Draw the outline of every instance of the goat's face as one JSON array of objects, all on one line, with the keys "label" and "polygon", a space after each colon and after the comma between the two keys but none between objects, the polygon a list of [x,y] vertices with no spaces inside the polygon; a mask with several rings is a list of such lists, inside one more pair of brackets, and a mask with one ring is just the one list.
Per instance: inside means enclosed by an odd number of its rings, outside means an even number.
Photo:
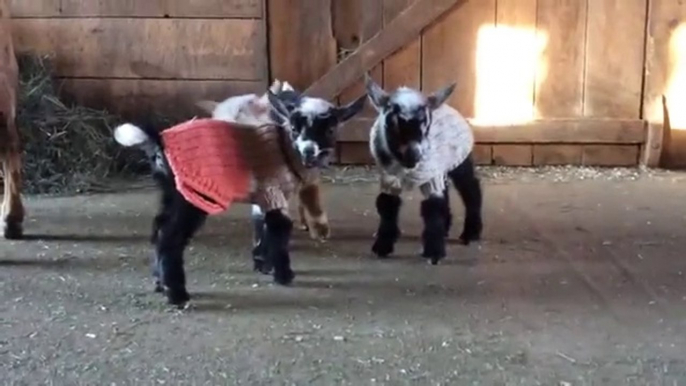
[{"label": "goat's face", "polygon": [[287,95],[283,92],[277,96],[269,90],[269,100],[277,122],[285,126],[289,131],[294,146],[306,168],[327,167],[334,152],[337,136],[337,128],[343,123],[355,116],[364,106],[366,96],[361,97],[347,105],[338,107],[323,99],[303,96],[296,92]]},{"label": "goat's face", "polygon": [[424,155],[424,144],[431,128],[432,118],[432,112],[444,103],[454,90],[455,84],[450,85],[431,95],[427,96],[414,89],[406,87],[400,87],[390,94],[385,91],[366,74],[365,81],[368,96],[374,106],[381,115],[383,122],[382,128],[388,149],[402,167],[410,169],[414,168],[422,159]]}]

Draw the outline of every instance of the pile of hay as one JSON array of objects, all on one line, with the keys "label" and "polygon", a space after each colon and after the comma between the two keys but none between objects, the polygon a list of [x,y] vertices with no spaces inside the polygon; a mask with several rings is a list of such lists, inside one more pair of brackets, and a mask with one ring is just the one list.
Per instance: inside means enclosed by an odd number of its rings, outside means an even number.
[{"label": "pile of hay", "polygon": [[134,174],[134,170],[140,170],[142,155],[137,152],[119,147],[113,140],[112,128],[122,120],[109,112],[65,103],[59,99],[49,58],[30,55],[18,56],[20,71],[20,85],[17,124],[20,129],[24,153],[24,185],[25,193],[36,193],[65,194],[97,190],[106,179],[117,176],[121,177]]}]

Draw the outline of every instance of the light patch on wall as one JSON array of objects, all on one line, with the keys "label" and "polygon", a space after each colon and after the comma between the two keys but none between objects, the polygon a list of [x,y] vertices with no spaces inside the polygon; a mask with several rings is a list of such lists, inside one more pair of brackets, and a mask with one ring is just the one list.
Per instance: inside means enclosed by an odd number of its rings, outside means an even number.
[{"label": "light patch on wall", "polygon": [[543,52],[547,43],[547,35],[538,31],[533,27],[515,27],[504,25],[484,26],[478,31],[476,54],[476,85],[474,107],[475,112],[473,122],[478,124],[503,125],[525,123],[531,121],[536,115],[534,109],[534,93],[536,78],[544,77],[547,67],[543,59]]},{"label": "light patch on wall", "polygon": [[[669,67],[671,71],[664,90],[664,94],[667,98],[669,109],[671,125],[673,130],[686,130],[686,109],[682,108],[686,105],[686,24],[682,23],[674,31],[670,38],[669,51]],[[660,122],[662,119],[662,103],[661,96],[657,96],[651,104],[651,110],[650,117],[660,117]]]}]

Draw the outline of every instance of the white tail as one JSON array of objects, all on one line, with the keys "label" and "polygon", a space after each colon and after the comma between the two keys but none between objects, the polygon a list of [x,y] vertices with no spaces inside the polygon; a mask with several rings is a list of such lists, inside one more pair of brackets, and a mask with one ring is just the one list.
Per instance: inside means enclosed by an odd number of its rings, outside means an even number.
[{"label": "white tail", "polygon": [[135,146],[140,145],[146,142],[150,139],[146,133],[140,128],[130,123],[125,123],[115,128],[114,133],[114,137],[116,141],[121,145],[127,147]]}]

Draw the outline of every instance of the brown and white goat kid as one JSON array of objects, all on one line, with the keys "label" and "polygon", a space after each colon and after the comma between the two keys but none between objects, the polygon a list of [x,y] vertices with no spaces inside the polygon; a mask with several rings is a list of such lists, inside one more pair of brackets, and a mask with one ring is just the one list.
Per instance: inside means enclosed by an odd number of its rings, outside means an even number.
[{"label": "brown and white goat kid", "polygon": [[25,214],[21,196],[22,188],[22,170],[21,141],[16,122],[17,96],[18,90],[18,67],[12,41],[10,17],[8,6],[5,0],[0,0],[0,159],[3,163],[4,177],[4,193],[2,205],[2,218],[3,234],[6,239],[17,239],[23,237],[23,222]]},{"label": "brown and white goat kid", "polygon": [[[248,94],[231,97],[219,103],[212,101],[201,101],[196,104],[215,119],[246,124],[258,125],[277,123],[271,110],[267,92],[261,96],[254,94]],[[309,232],[310,237],[315,240],[325,240],[329,238],[331,233],[327,215],[323,208],[321,197],[320,180],[320,168],[311,168],[306,170],[303,182],[298,188],[298,210],[302,229]],[[270,91],[284,101],[289,109],[293,107],[293,102],[302,97],[300,92],[296,91],[288,82],[282,82],[276,79],[270,87]],[[264,216],[257,206],[253,204],[252,213],[255,227],[260,228]]]},{"label": "brown and white goat kid", "polygon": [[367,93],[379,115],[370,131],[370,150],[380,171],[381,191],[376,200],[376,207],[381,219],[372,250],[379,258],[390,255],[399,236],[398,217],[401,204],[401,192],[418,186],[424,198],[421,204],[421,215],[424,221],[422,256],[429,259],[434,265],[446,255],[445,238],[450,229],[452,221],[446,177],[450,178],[462,198],[466,211],[461,241],[465,244],[479,239],[482,231],[482,194],[479,180],[476,175],[472,155],[474,139],[470,126],[458,111],[444,103],[456,88],[454,84],[428,96],[412,88],[400,87],[390,94],[385,91],[366,74],[365,78]]}]

